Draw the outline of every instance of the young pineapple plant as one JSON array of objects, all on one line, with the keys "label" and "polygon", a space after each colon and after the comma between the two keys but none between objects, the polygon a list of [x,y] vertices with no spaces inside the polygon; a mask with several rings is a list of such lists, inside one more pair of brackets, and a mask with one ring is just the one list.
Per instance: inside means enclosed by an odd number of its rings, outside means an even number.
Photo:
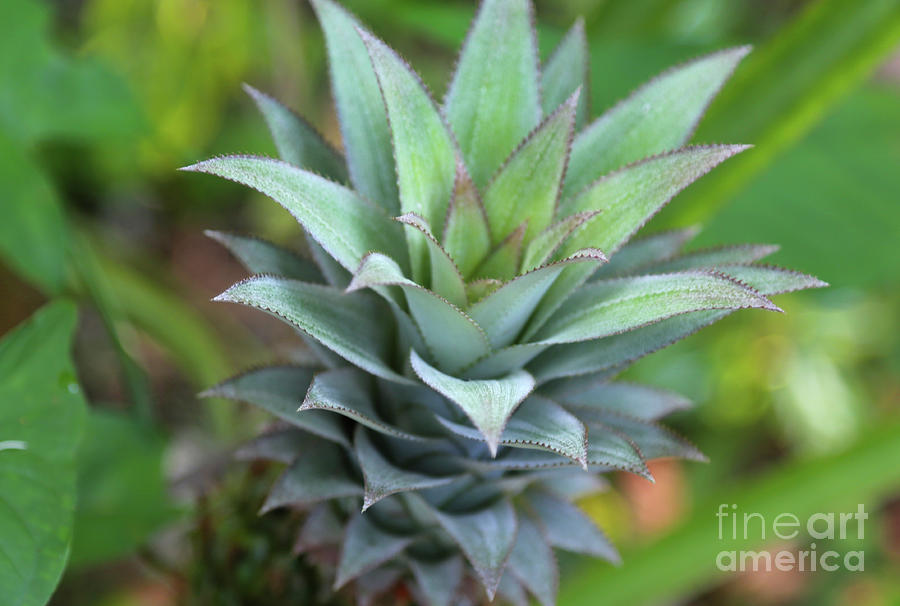
[{"label": "young pineapple plant", "polygon": [[286,463],[262,509],[297,508],[308,513],[295,547],[317,560],[339,588],[349,585],[360,604],[399,587],[418,603],[439,606],[502,599],[523,605],[531,594],[544,605],[554,604],[558,581],[554,548],[617,561],[616,549],[571,500],[602,486],[601,474],[618,469],[652,479],[646,461],[658,457],[704,458],[690,443],[656,423],[659,418],[687,403],[678,395],[614,379],[627,365],[742,308],[779,311],[768,296],[824,284],[811,276],[755,263],[775,248],[756,244],[681,253],[694,229],[664,232],[633,240],[635,233],[677,193],[747,145],[686,145],[701,115],[748,49],[725,49],[665,72],[595,120],[589,120],[586,41],[583,25],[577,22],[543,66],[539,64],[528,0],[483,0],[467,37],[442,105],[437,104],[410,65],[332,0],[312,0],[326,40],[344,153],[332,148],[303,120],[269,97],[249,87],[272,132],[281,160],[248,156],[219,157],[187,168],[240,182],[273,198],[295,217],[307,235],[313,262],[261,240],[212,232],[254,274],[216,298],[265,310],[295,328],[320,360],[317,365],[263,367],[225,381],[206,393],[261,405],[282,423],[243,448],[243,455]]}]

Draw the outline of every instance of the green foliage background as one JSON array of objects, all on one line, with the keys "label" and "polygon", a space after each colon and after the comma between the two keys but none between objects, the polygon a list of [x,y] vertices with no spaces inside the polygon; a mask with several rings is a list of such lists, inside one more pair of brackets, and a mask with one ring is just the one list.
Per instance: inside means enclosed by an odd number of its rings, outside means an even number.
[{"label": "green foliage background", "polygon": [[[169,604],[179,599],[178,577],[160,561],[173,559],[160,529],[178,523],[192,507],[196,476],[217,465],[223,452],[262,421],[254,413],[218,402],[199,403],[192,395],[237,368],[267,360],[267,347],[285,347],[288,338],[272,324],[213,307],[206,300],[238,276],[235,264],[200,235],[203,227],[259,233],[285,243],[296,233],[293,221],[273,205],[253,203],[251,194],[212,180],[183,179],[173,169],[233,149],[273,155],[264,126],[239,86],[246,81],[300,110],[336,142],[338,135],[329,99],[322,38],[308,6],[295,0],[4,0],[0,5],[0,324],[5,333],[47,302],[66,296],[80,305],[73,361],[90,407],[77,460],[77,502],[60,501],[70,517],[39,581],[17,604],[41,604],[53,590],[66,559],[70,569],[54,601],[59,604]],[[569,0],[538,2],[540,47],[549,51],[575,16],[584,15],[591,44],[591,100],[595,116],[655,73],[679,61],[728,45],[751,43],[757,46],[711,108],[694,140],[755,143],[756,148],[698,183],[654,221],[657,228],[703,222],[702,243],[756,241],[782,244],[775,262],[814,273],[834,285],[826,291],[784,297],[785,317],[736,316],[635,366],[634,377],[690,395],[698,407],[678,417],[679,428],[702,447],[713,463],[679,468],[687,492],[670,527],[646,532],[624,485],[583,505],[616,531],[626,564],[620,569],[582,561],[566,562],[561,604],[654,603],[692,599],[699,604],[767,603],[772,594],[714,574],[715,504],[729,501],[762,512],[830,511],[862,501],[874,514],[865,579],[846,575],[813,575],[786,598],[790,604],[882,604],[898,599],[898,539],[886,530],[898,514],[886,504],[900,495],[898,403],[900,396],[900,254],[900,170],[900,5],[894,0]],[[438,95],[475,7],[465,1],[355,0],[346,3],[407,57]],[[40,341],[61,365],[75,324],[72,303],[54,303],[1,343],[0,356],[15,346],[40,354],[38,344],[20,345],[28,332],[45,326]],[[32,370],[5,365],[0,359],[0,421],[26,414],[17,394]],[[73,464],[62,451],[51,463],[60,490],[75,490]],[[19,492],[15,474],[4,471],[20,453],[0,449],[0,494]],[[74,445],[79,423],[63,428],[48,422],[42,439]],[[38,403],[55,401],[47,379],[47,393],[29,393]],[[0,561],[0,581],[12,569]],[[52,371],[37,360],[33,373]]]}]

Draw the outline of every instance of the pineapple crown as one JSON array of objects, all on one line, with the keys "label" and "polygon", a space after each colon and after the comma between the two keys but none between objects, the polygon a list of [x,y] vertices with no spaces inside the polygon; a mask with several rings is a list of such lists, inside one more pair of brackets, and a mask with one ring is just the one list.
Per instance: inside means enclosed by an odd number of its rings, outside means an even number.
[{"label": "pineapple crown", "polygon": [[253,370],[221,383],[205,394],[250,402],[273,412],[283,424],[241,449],[242,455],[287,463],[263,509],[290,506],[310,511],[297,548],[312,553],[335,548],[335,586],[354,581],[361,604],[401,581],[425,604],[456,604],[475,593],[472,579],[513,603],[527,603],[527,591],[545,605],[554,603],[558,581],[553,548],[617,560],[615,548],[570,499],[602,487],[600,471],[623,470],[651,478],[645,461],[657,457],[703,458],[692,445],[655,421],[688,403],[674,394],[613,379],[630,363],[742,308],[778,309],[767,296],[824,284],[810,276],[754,262],[776,250],[759,244],[680,253],[696,229],[663,232],[630,242],[633,235],[678,192],[726,159],[746,149],[745,145],[685,145],[708,104],[749,49],[733,48],[702,57],[663,73],[595,120],[589,120],[587,46],[582,21],[576,22],[544,65],[539,64],[528,0],[484,0],[467,36],[442,107],[437,105],[417,75],[401,57],[332,0],[311,0],[325,34],[344,153],[330,147],[307,122],[265,94],[247,87],[268,123],[282,160],[248,156],[218,157],[187,168],[240,182],[271,197],[291,213],[305,230],[314,262],[259,239],[211,231],[254,275],[215,298],[265,310],[297,328],[320,362],[313,367],[277,366]]}]

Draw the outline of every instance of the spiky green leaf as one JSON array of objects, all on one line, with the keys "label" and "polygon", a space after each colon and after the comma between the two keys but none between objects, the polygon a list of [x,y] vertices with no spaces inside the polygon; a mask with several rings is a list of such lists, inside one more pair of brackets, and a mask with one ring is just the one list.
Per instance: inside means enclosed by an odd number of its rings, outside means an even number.
[{"label": "spiky green leaf", "polygon": [[355,190],[393,215],[400,209],[391,144],[391,137],[385,107],[376,76],[366,49],[357,32],[360,23],[341,6],[330,0],[311,0],[324,33],[328,55],[332,89],[340,124],[350,178]]},{"label": "spiky green leaf", "polygon": [[403,290],[412,313],[425,341],[438,364],[449,372],[455,372],[469,364],[489,351],[488,341],[480,327],[463,312],[445,299],[407,279],[395,262],[383,255],[374,253],[367,256],[356,273],[348,289],[353,290],[378,286],[398,286]]},{"label": "spiky green leaf", "polygon": [[757,292],[729,278],[710,272],[693,271],[680,273],[623,278],[594,282],[577,291],[534,337],[536,342],[559,343],[589,340],[625,332],[678,315],[701,310],[754,308],[778,310],[776,306]]},{"label": "spiky green leaf", "polygon": [[363,489],[360,482],[352,471],[341,447],[329,442],[309,436],[305,453],[291,464],[276,481],[261,509],[261,514],[283,506],[305,505],[338,498],[362,495]]},{"label": "spiky green leaf", "polygon": [[533,389],[535,380],[525,371],[518,371],[500,379],[484,380],[462,380],[445,374],[427,364],[414,350],[411,354],[412,369],[427,385],[459,406],[485,438],[491,451],[495,455],[503,431],[511,415]]},{"label": "spiky green leaf", "polygon": [[545,531],[549,543],[555,547],[563,550],[590,555],[608,560],[614,563],[620,562],[620,556],[605,534],[576,506],[566,501],[547,494],[535,492],[528,495],[528,503],[535,513],[540,524]]},{"label": "spiky green leaf", "polygon": [[266,121],[281,159],[293,165],[313,171],[339,182],[346,182],[348,177],[346,164],[341,154],[325,141],[323,137],[305,120],[275,99],[245,83],[244,89],[253,99]]},{"label": "spiky green leaf", "polygon": [[580,87],[583,92],[578,102],[575,120],[575,130],[579,132],[587,120],[590,109],[589,62],[588,48],[583,19],[579,17],[559,43],[543,66],[541,87],[544,114],[549,114]]},{"label": "spiky green leaf", "polygon": [[475,512],[463,514],[453,514],[436,512],[436,517],[441,525],[459,546],[476,572],[490,599],[494,597],[506,563],[515,541],[517,526],[517,517],[512,505],[506,500],[500,500],[489,507]]},{"label": "spiky green leaf", "polygon": [[456,264],[463,276],[468,276],[488,254],[491,246],[491,237],[486,214],[477,190],[464,166],[460,164],[457,169],[452,199],[449,206],[442,239],[443,245]]},{"label": "spiky green leaf", "polygon": [[346,269],[353,271],[367,252],[374,250],[386,252],[402,262],[406,259],[402,244],[402,229],[379,209],[363,200],[353,191],[319,176],[278,160],[247,156],[231,156],[211,159],[183,169],[183,170],[213,174],[246,185],[272,198],[290,212],[294,217],[322,247]]},{"label": "spiky green leaf", "polygon": [[[554,402],[540,396],[531,396],[522,403],[509,420],[498,443],[505,446],[550,451],[573,460],[586,468],[588,455],[587,429],[579,419]],[[484,441],[485,437],[476,429],[438,417],[440,421],[453,432],[470,439]]]},{"label": "spiky green leaf", "polygon": [[[407,226],[407,239],[420,239],[415,245],[416,249],[426,248],[428,252],[431,290],[458,307],[465,307],[467,301],[466,288],[462,275],[453,260],[436,239],[426,221],[414,213],[408,213],[396,219]],[[419,282],[425,282],[422,278],[418,277]]]},{"label": "spiky green leaf", "polygon": [[331,287],[267,276],[259,276],[240,282],[218,296],[215,300],[244,304],[267,312],[298,328],[351,363],[377,376],[390,380],[403,382],[407,380],[392,369],[386,360],[391,346],[392,324],[384,321],[384,308],[379,309],[379,301],[364,293],[343,293]]},{"label": "spiky green leaf", "polygon": [[240,446],[235,452],[235,458],[248,461],[259,460],[275,461],[280,463],[291,464],[305,449],[306,432],[293,429],[285,429],[265,433],[254,439]]},{"label": "spiky green leaf", "polygon": [[527,0],[484,0],[466,38],[444,104],[444,108],[476,185],[483,187],[500,164],[538,122],[541,116],[537,50],[532,24],[531,3]]},{"label": "spiky green leaf", "polygon": [[742,265],[749,264],[773,253],[778,250],[778,246],[770,245],[747,244],[741,245],[725,246],[702,250],[693,251],[661,263],[652,266],[652,273],[683,271],[693,269],[712,269],[722,265]]},{"label": "spiky green leaf", "polygon": [[529,241],[533,236],[550,225],[554,216],[574,127],[574,118],[579,91],[578,90],[525,139],[506,161],[487,186],[484,196],[484,203],[494,243],[498,244],[520,224],[527,222],[525,241]]},{"label": "spiky green leaf", "polygon": [[411,538],[391,534],[381,529],[369,520],[368,516],[357,514],[349,522],[342,547],[334,585],[335,589],[340,588],[349,581],[391,559],[403,551],[411,543]]},{"label": "spiky green leaf", "polygon": [[554,606],[559,582],[559,573],[555,557],[551,548],[541,529],[530,517],[522,516],[519,520],[517,538],[508,562],[508,569],[538,600],[544,606]]},{"label": "spiky green leaf", "polygon": [[596,408],[589,411],[584,411],[582,416],[593,431],[602,431],[612,429],[620,432],[633,441],[646,459],[653,459],[663,457],[676,457],[699,461],[707,461],[706,457],[690,442],[666,428],[652,421],[634,418],[615,412]]},{"label": "spiky green leaf", "polygon": [[365,486],[362,510],[364,511],[382,499],[396,493],[427,489],[448,484],[454,480],[454,476],[437,477],[402,469],[389,461],[385,457],[377,448],[365,430],[358,426],[355,435],[354,444],[356,456],[362,471]]},{"label": "spiky green leaf", "polygon": [[414,559],[410,559],[410,567],[420,591],[431,606],[452,606],[458,589],[463,579],[463,559],[458,556],[452,556],[441,561],[431,562]]},{"label": "spiky green leaf", "polygon": [[739,47],[710,54],[667,71],[643,86],[591,124],[575,139],[563,196],[572,196],[603,175],[637,160],[677,148],[687,143],[708,105],[739,62],[749,51],[749,47]]},{"label": "spiky green leaf", "polygon": [[[646,420],[655,420],[675,411],[689,408],[691,403],[681,395],[665,390],[643,385],[625,382],[604,382],[595,385],[586,390],[561,396],[561,401],[565,406],[589,409],[599,409],[619,413]],[[580,414],[578,409],[575,414]]]},{"label": "spiky green leaf", "polygon": [[516,275],[518,267],[520,266],[524,242],[524,236],[527,229],[527,223],[523,223],[510,234],[497,246],[491,252],[471,275],[478,280],[490,279],[499,280],[510,280]]},{"label": "spiky green leaf", "polygon": [[663,262],[676,256],[687,242],[697,235],[699,229],[694,227],[684,229],[664,231],[629,241],[610,258],[609,262],[595,272],[591,279],[595,280],[641,273],[641,270],[654,264]]},{"label": "spiky green leaf", "polygon": [[548,227],[534,237],[528,244],[522,256],[520,271],[526,272],[541,266],[550,261],[553,255],[575,230],[589,220],[599,214],[596,210],[587,212],[579,213],[564,218]]},{"label": "spiky green leaf", "polygon": [[313,369],[296,366],[272,366],[252,370],[238,375],[213,386],[199,395],[203,397],[223,398],[248,403],[263,408],[277,417],[295,426],[326,439],[349,446],[349,442],[339,420],[325,413],[299,414],[297,410],[309,386],[313,376]]}]

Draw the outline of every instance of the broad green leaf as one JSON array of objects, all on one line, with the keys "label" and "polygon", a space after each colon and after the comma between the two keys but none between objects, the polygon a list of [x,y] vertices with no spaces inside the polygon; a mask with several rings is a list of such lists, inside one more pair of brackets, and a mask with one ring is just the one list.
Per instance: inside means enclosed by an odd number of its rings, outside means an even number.
[{"label": "broad green leaf", "polygon": [[368,203],[351,190],[314,174],[277,160],[245,156],[230,156],[208,160],[181,170],[213,174],[246,185],[272,198],[290,212],[315,240],[348,271],[355,270],[363,256],[369,251],[378,250],[391,255],[402,263],[405,259],[402,244],[402,234],[399,226],[380,210]]},{"label": "broad green leaf", "polygon": [[363,489],[360,482],[352,471],[343,449],[338,445],[310,436],[307,441],[305,452],[286,469],[274,484],[261,509],[261,514],[283,506],[306,505],[339,498],[363,495]]},{"label": "broad green leaf", "polygon": [[343,158],[308,122],[273,98],[245,83],[243,88],[253,99],[266,121],[281,159],[291,164],[320,174],[343,184],[347,181],[347,168]]},{"label": "broad green leaf", "polygon": [[598,249],[585,249],[566,259],[540,268],[514,278],[470,307],[467,312],[485,331],[492,348],[502,348],[514,342],[533,311],[552,284],[565,267],[572,263],[585,263],[598,267],[606,258]]},{"label": "broad green leaf", "polygon": [[575,130],[579,132],[587,120],[590,111],[589,54],[583,18],[579,17],[554,50],[542,68],[541,89],[544,115],[548,115],[581,87],[582,93],[578,102],[575,119]]},{"label": "broad green leaf", "polygon": [[234,453],[235,459],[248,461],[261,460],[274,461],[286,464],[292,463],[305,449],[305,441],[308,436],[306,432],[291,428],[267,432],[241,445]]},{"label": "broad green leaf", "polygon": [[[466,306],[466,287],[462,275],[453,260],[443,248],[433,235],[429,226],[423,218],[413,213],[408,213],[395,219],[407,227],[407,239],[421,239],[414,247],[428,249],[431,290],[446,299],[451,303],[461,308]],[[416,276],[417,281],[424,282],[421,276]]]},{"label": "broad green leaf", "polygon": [[331,287],[266,276],[249,278],[235,285],[214,299],[247,305],[270,313],[304,332],[329,349],[355,365],[377,376],[390,380],[403,382],[407,380],[392,369],[386,360],[391,344],[391,323],[384,321],[384,310],[376,300],[364,293],[343,293]]},{"label": "broad green leaf", "polygon": [[[424,218],[429,225],[439,229],[443,226],[454,185],[458,156],[454,141],[441,115],[418,76],[396,53],[381,41],[364,31],[359,30],[373,64],[384,99],[391,129],[401,208],[404,213],[413,212]],[[420,265],[427,254],[423,242],[416,246],[413,239],[409,243],[414,277],[421,275]]]},{"label": "broad green leaf", "polygon": [[680,273],[623,278],[594,282],[576,292],[535,336],[535,342],[558,343],[590,340],[625,332],[678,315],[702,310],[754,308],[780,311],[773,303],[755,291],[729,278],[709,272],[693,271]]},{"label": "broad green leaf", "polygon": [[530,393],[534,386],[534,379],[525,371],[518,371],[500,379],[484,380],[462,380],[445,374],[427,364],[414,350],[411,354],[412,369],[427,385],[459,406],[485,438],[492,455],[496,456],[497,448],[505,426],[515,410]]},{"label": "broad green leaf", "polygon": [[[651,158],[604,177],[575,198],[563,203],[560,208],[560,216],[568,216],[577,212],[601,211],[599,215],[585,223],[566,243],[559,254],[565,256],[580,248],[589,246],[602,249],[609,258],[676,194],[724,160],[743,150],[746,146],[723,146],[691,147]],[[582,266],[575,266],[566,269],[553,286],[529,325],[526,336],[532,336],[568,296],[589,277],[590,269]]]},{"label": "broad green leaf", "polygon": [[307,243],[309,247],[311,255],[315,261],[321,273],[329,285],[342,289],[346,287],[351,278],[350,273],[337,261],[320,245],[313,238],[307,238]]},{"label": "broad green leaf", "polygon": [[537,356],[527,367],[541,384],[553,379],[604,371],[631,363],[644,356],[668,346],[729,315],[731,310],[716,310],[688,313],[677,316],[627,332],[592,341],[554,346]]},{"label": "broad green leaf", "polygon": [[494,172],[515,147],[537,124],[541,116],[537,52],[532,24],[533,17],[529,0],[484,0],[461,50],[456,70],[446,96],[444,108],[476,185],[482,188]]},{"label": "broad green leaf", "polygon": [[389,215],[396,215],[400,208],[391,143],[391,135],[383,99],[369,55],[357,31],[361,24],[342,7],[331,0],[311,0],[324,33],[328,55],[332,90],[338,114],[350,177],[355,190],[384,209]]},{"label": "broad green leaf", "polygon": [[691,509],[693,513],[659,538],[624,554],[627,565],[619,569],[589,564],[566,580],[559,599],[560,606],[595,606],[599,595],[609,606],[627,606],[687,599],[728,579],[729,575],[709,565],[723,551],[744,551],[765,549],[766,542],[756,532],[746,536],[740,533],[734,538],[727,532],[724,541],[711,531],[710,514],[722,503],[739,503],[742,511],[756,512],[769,521],[787,510],[803,521],[818,512],[846,511],[847,503],[863,503],[869,511],[894,493],[900,479],[900,467],[885,463],[900,460],[900,423],[893,421],[872,428],[848,448],[825,457],[814,457],[772,466],[743,483],[721,482],[715,490]]},{"label": "broad green leaf", "polygon": [[672,412],[689,408],[691,404],[688,400],[676,393],[644,385],[624,382],[599,383],[586,390],[561,396],[561,402],[568,407],[575,407],[576,416],[581,409],[598,409],[621,413],[638,419],[653,420],[663,417]]},{"label": "broad green leaf", "polygon": [[409,565],[420,591],[426,598],[431,606],[453,606],[457,591],[463,579],[464,565],[462,558],[458,556],[452,556],[444,560],[436,562],[428,562],[414,558],[410,560]]},{"label": "broad green leaf", "polygon": [[[411,434],[383,420],[376,410],[372,397],[375,387],[371,377],[353,368],[344,367],[316,374],[312,381],[299,409],[300,419],[313,410],[331,411],[343,415],[378,432],[408,440],[423,440],[423,437]],[[319,413],[310,413],[315,416]]]},{"label": "broad green leaf", "polygon": [[598,467],[605,471],[617,469],[627,471],[653,481],[652,475],[646,465],[646,459],[642,455],[635,443],[623,434],[610,431],[598,431],[596,428],[589,430],[588,443],[588,465],[592,467]]},{"label": "broad green leaf", "polygon": [[440,366],[450,372],[456,372],[489,351],[489,344],[481,328],[462,311],[444,299],[404,277],[399,267],[391,259],[374,252],[365,258],[348,289],[353,290],[377,286],[398,286],[403,289],[412,314],[432,355]]},{"label": "broad green leaf", "polygon": [[[523,402],[510,418],[498,443],[504,446],[550,451],[573,460],[586,469],[588,453],[587,429],[579,419],[551,400],[538,396],[531,396]],[[484,441],[485,437],[476,429],[438,417],[439,421],[456,434],[475,440]]]},{"label": "broad green leaf", "polygon": [[509,558],[508,569],[538,600],[544,606],[554,606],[559,584],[559,572],[554,554],[542,531],[530,517],[522,516],[519,520],[519,525],[515,544]]},{"label": "broad green leaf", "polygon": [[535,492],[528,495],[528,504],[535,514],[550,544],[558,549],[599,557],[614,563],[620,562],[620,556],[603,532],[576,506],[564,500],[547,494]]},{"label": "broad green leaf", "polygon": [[333,588],[338,589],[351,580],[400,554],[411,543],[411,538],[393,535],[384,531],[371,522],[367,516],[362,514],[357,514],[349,522],[342,547]]},{"label": "broad green leaf", "polygon": [[647,270],[653,273],[673,272],[696,269],[713,269],[723,265],[744,265],[752,263],[777,251],[779,247],[775,245],[767,245],[748,244],[744,245],[721,246],[715,248],[693,251],[652,266]]},{"label": "broad green leaf", "polygon": [[0,341],[0,496],[0,554],[0,585],[5,602],[23,606],[43,606],[49,599],[60,579],[69,554],[76,501],[76,452],[82,433],[85,407],[69,352],[77,317],[76,307],[69,302],[56,302],[42,309]]},{"label": "broad green leaf", "polygon": [[510,280],[516,275],[518,267],[520,266],[527,223],[523,223],[492,251],[470,276],[478,280],[490,279],[499,280]]},{"label": "broad green leaf", "polygon": [[597,270],[590,279],[594,280],[642,273],[644,269],[654,264],[663,262],[674,257],[682,251],[683,246],[699,233],[699,228],[693,227],[684,229],[664,231],[632,240],[627,243],[610,258],[609,262]]},{"label": "broad green leaf", "polygon": [[67,247],[70,238],[68,225],[60,201],[47,176],[24,152],[20,145],[0,130],[0,187],[3,191],[3,219],[0,223],[0,255],[5,264],[45,292],[52,294],[61,292],[65,284]]},{"label": "broad green leaf", "polygon": [[598,214],[598,212],[585,212],[583,213],[576,213],[549,226],[531,240],[528,244],[523,254],[520,268],[520,272],[527,272],[539,267],[550,261],[553,255],[562,245],[565,241],[575,230]]},{"label": "broad green leaf", "polygon": [[588,126],[574,141],[563,194],[566,198],[574,196],[600,177],[638,160],[678,148],[687,143],[710,102],[731,74],[740,60],[749,52],[749,47],[739,47],[714,53],[668,70],[646,84]]},{"label": "broad green leaf", "polygon": [[216,231],[208,230],[204,234],[220,243],[232,253],[251,274],[270,274],[303,281],[320,283],[324,280],[321,272],[314,264],[291,251],[259,238]]},{"label": "broad green leaf", "polygon": [[508,500],[502,499],[490,507],[472,513],[454,514],[436,512],[436,517],[441,525],[459,546],[476,572],[490,599],[494,597],[506,563],[515,541],[517,526],[517,515]]},{"label": "broad green leaf", "polygon": [[787,269],[766,265],[726,265],[716,268],[721,272],[747,285],[765,295],[773,295],[787,293],[805,289],[825,287],[829,285],[813,276]]},{"label": "broad green leaf", "polygon": [[453,193],[449,206],[442,239],[443,246],[456,264],[463,276],[467,277],[487,255],[490,250],[491,238],[486,214],[477,190],[464,166],[460,165],[457,170]]},{"label": "broad green leaf", "polygon": [[378,450],[362,426],[357,426],[354,443],[356,456],[363,474],[365,489],[364,493],[363,512],[375,503],[388,496],[402,492],[415,491],[448,484],[454,480],[454,476],[437,477],[403,469],[387,460],[383,454]]},{"label": "broad green leaf", "polygon": [[[754,52],[712,106],[699,131],[702,140],[751,140],[758,146],[754,153],[740,159],[696,188],[670,216],[678,215],[680,222],[704,221],[802,138],[851,92],[855,90],[895,51],[900,38],[900,15],[895,0],[828,0],[807,5],[795,19]],[[846,143],[842,142],[839,156],[844,160]]]},{"label": "broad green leaf", "polygon": [[299,414],[298,410],[313,377],[314,369],[292,366],[272,366],[252,370],[238,375],[216,385],[201,393],[201,397],[223,398],[243,402],[261,407],[286,422],[323,438],[345,445],[350,444],[339,421],[333,417],[324,413]]},{"label": "broad green leaf", "polygon": [[533,236],[550,225],[555,213],[573,132],[575,111],[580,91],[576,91],[552,114],[520,144],[487,185],[484,195],[484,207],[487,215],[494,244],[498,244],[519,225],[527,222],[525,241],[530,241]]},{"label": "broad green leaf", "polygon": [[601,409],[595,408],[588,411],[584,411],[583,418],[592,432],[601,431],[611,429],[621,432],[634,442],[644,458],[648,460],[663,457],[676,457],[699,461],[707,461],[706,457],[692,444],[668,429],[652,421],[628,417],[616,412],[605,411]]},{"label": "broad green leaf", "polygon": [[138,548],[154,531],[175,518],[176,511],[168,496],[168,489],[163,469],[166,441],[163,436],[144,427],[131,416],[95,408],[89,414],[86,434],[78,455],[78,497],[70,565],[74,567],[89,566],[121,557]]}]

